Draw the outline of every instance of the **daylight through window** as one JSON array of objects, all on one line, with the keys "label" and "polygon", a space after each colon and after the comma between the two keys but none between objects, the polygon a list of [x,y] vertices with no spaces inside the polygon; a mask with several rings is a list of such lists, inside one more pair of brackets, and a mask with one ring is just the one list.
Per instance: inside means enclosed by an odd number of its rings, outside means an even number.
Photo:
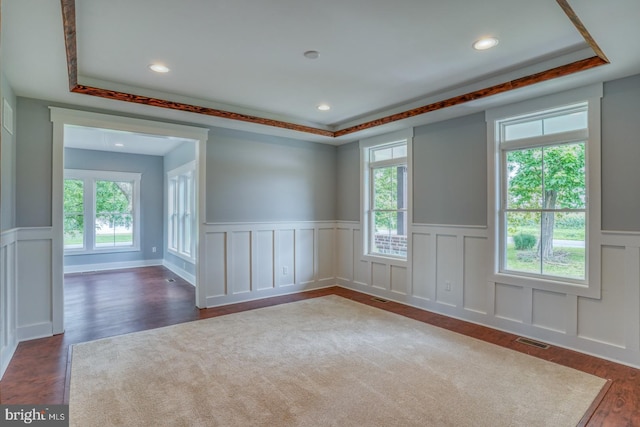
[{"label": "daylight through window", "polygon": [[64,247],[67,253],[84,253],[96,251],[109,251],[138,250],[139,225],[137,220],[140,174],[102,171],[76,170],[65,170],[63,212],[64,224]]},{"label": "daylight through window", "polygon": [[586,279],[588,226],[587,167],[586,157],[588,136],[587,115],[587,103],[577,105],[517,118],[507,119],[499,122],[499,143],[502,173],[500,208],[501,271],[528,275],[562,277],[581,281]]}]

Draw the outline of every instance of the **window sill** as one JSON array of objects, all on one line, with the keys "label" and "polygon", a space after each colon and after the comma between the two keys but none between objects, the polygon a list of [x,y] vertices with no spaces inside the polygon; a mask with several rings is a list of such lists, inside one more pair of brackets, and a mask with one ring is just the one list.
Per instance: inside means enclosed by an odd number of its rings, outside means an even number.
[{"label": "window sill", "polygon": [[140,247],[128,247],[124,248],[109,248],[88,250],[84,250],[64,249],[64,256],[88,255],[105,254],[115,253],[132,252],[140,252]]}]

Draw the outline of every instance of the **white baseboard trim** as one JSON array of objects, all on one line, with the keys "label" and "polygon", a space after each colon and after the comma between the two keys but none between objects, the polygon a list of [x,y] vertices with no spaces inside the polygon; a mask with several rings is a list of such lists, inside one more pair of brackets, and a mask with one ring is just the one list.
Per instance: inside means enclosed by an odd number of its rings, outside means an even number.
[{"label": "white baseboard trim", "polygon": [[206,302],[206,307],[210,308],[243,302],[258,300],[279,296],[301,293],[307,291],[328,288],[337,286],[335,282],[328,284],[319,284],[316,282],[312,282],[304,285],[297,284],[278,288],[273,288],[260,291],[256,291],[249,293],[211,297],[207,297]]},{"label": "white baseboard trim", "polygon": [[18,327],[16,333],[18,342],[26,341],[40,338],[49,337],[53,335],[53,327],[52,322],[49,321],[30,325],[26,326]]},{"label": "white baseboard trim", "polygon": [[130,261],[119,262],[103,263],[90,264],[74,265],[64,266],[64,274],[73,273],[78,273],[100,271],[120,269],[143,267],[163,265],[163,259],[154,259],[152,260]]},{"label": "white baseboard trim", "polygon": [[1,360],[0,369],[0,380],[1,380],[17,348],[18,342],[12,338],[9,345],[2,349],[0,353],[0,362]]},{"label": "white baseboard trim", "polygon": [[162,263],[163,266],[171,271],[195,287],[196,281],[196,277],[192,274],[172,263],[166,260],[163,260]]}]

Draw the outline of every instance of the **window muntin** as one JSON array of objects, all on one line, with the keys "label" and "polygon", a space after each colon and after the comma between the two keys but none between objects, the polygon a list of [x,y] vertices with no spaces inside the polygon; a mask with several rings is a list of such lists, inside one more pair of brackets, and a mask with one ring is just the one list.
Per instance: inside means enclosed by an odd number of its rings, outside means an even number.
[{"label": "window muntin", "polygon": [[[500,133],[499,149],[503,172],[502,177],[500,205],[500,271],[512,274],[557,278],[581,282],[587,279],[588,242],[587,235],[588,226],[587,169],[586,155],[587,147],[587,104],[583,103],[571,107],[545,112],[524,118],[507,119],[497,123]],[[540,134],[534,135],[532,130],[539,125]],[[518,132],[508,132],[511,126],[517,126]]]},{"label": "window muntin", "polygon": [[168,210],[167,214],[168,226],[168,235],[167,249],[173,254],[189,260],[193,260],[195,251],[195,240],[192,235],[195,229],[195,182],[194,178],[195,172],[195,161],[181,167],[168,172]]},{"label": "window muntin", "polygon": [[67,169],[65,173],[63,197],[64,239],[65,254],[69,255],[102,252],[139,251],[139,191],[141,174],[136,173]]}]

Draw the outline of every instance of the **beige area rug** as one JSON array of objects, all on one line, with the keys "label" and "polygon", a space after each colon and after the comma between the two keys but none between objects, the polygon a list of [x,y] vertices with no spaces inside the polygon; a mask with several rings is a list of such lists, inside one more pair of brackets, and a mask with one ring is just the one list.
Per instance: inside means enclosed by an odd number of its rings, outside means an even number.
[{"label": "beige area rug", "polygon": [[70,386],[70,416],[71,426],[337,426],[576,426],[605,383],[603,379],[336,296],[307,300],[80,344],[73,346]]}]

